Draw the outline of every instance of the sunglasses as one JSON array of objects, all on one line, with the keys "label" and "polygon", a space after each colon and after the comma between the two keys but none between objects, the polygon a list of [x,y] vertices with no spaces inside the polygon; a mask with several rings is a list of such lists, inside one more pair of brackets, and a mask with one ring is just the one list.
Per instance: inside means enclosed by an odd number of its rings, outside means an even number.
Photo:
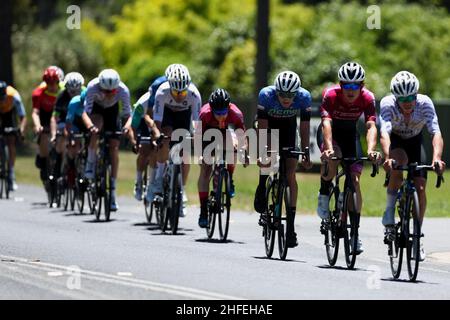
[{"label": "sunglasses", "polygon": [[213,110],[213,114],[220,117],[221,116],[226,116],[228,113],[228,109],[223,109],[219,110]]},{"label": "sunglasses", "polygon": [[291,99],[295,97],[296,93],[294,92],[287,92],[277,91],[277,95],[282,98],[287,98]]},{"label": "sunglasses", "polygon": [[187,90],[183,90],[181,91],[173,90],[172,88],[171,92],[173,96],[186,96],[187,94]]},{"label": "sunglasses", "polygon": [[403,103],[408,103],[412,102],[416,100],[416,95],[409,95],[411,96],[403,97],[399,97],[397,98],[398,102]]},{"label": "sunglasses", "polygon": [[341,84],[341,87],[345,90],[356,90],[360,89],[361,85],[360,83],[345,83]]}]

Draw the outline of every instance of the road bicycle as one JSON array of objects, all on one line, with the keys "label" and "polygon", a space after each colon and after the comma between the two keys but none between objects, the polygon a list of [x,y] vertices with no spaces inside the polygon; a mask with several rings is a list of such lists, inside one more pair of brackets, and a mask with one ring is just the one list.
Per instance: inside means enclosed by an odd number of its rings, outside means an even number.
[{"label": "road bicycle", "polygon": [[[329,200],[329,215],[327,219],[322,220],[320,230],[324,237],[324,243],[328,261],[331,267],[335,265],[338,257],[340,239],[343,239],[346,264],[348,269],[353,269],[356,262],[356,258],[359,253],[356,249],[358,244],[360,215],[355,212],[355,208],[357,208],[357,197],[355,188],[351,174],[351,165],[361,163],[364,161],[372,161],[366,157],[350,157],[346,158],[332,157],[331,160],[336,160],[341,161],[341,169],[337,174],[330,187]],[[379,170],[378,164],[372,164],[372,170],[371,177],[375,177]],[[341,177],[345,177],[343,192],[339,186]],[[325,163],[324,176],[328,175],[328,164]]]},{"label": "road bicycle", "polygon": [[[265,212],[261,217],[261,224],[263,228],[262,234],[264,238],[266,257],[271,258],[274,250],[275,238],[278,237],[278,246],[279,256],[281,260],[285,260],[288,252],[287,239],[287,230],[293,229],[293,220],[288,218],[288,212],[292,205],[290,197],[290,190],[287,179],[286,172],[286,158],[290,156],[301,156],[308,161],[310,156],[308,147],[303,151],[290,147],[284,147],[277,157],[279,161],[279,171],[268,177],[266,184],[266,190],[267,208]],[[278,152],[268,150],[267,153],[271,153]]]},{"label": "road bicycle", "polygon": [[17,135],[18,128],[9,127],[5,127],[0,133],[0,199],[2,199],[4,193],[6,199],[9,199],[9,194],[12,187],[13,181],[11,180],[9,168],[9,154],[8,147],[6,141],[6,136],[11,135]]},{"label": "road bicycle", "polygon": [[[420,244],[421,238],[425,236],[421,231],[421,224],[419,220],[419,203],[417,191],[414,182],[414,172],[420,170],[437,171],[438,163],[431,165],[418,165],[418,163],[412,163],[404,166],[396,165],[394,160],[393,166],[393,170],[406,171],[407,175],[398,191],[395,205],[397,221],[394,225],[394,231],[391,236],[391,240],[388,234],[383,241],[388,247],[388,254],[390,261],[391,271],[394,278],[399,279],[401,272],[404,252],[406,252],[406,258],[409,280],[415,282],[419,271],[420,253]],[[438,175],[436,184],[436,188],[440,188],[441,184],[444,180],[442,175]],[[386,174],[385,186],[387,186],[390,178],[390,174]]]}]

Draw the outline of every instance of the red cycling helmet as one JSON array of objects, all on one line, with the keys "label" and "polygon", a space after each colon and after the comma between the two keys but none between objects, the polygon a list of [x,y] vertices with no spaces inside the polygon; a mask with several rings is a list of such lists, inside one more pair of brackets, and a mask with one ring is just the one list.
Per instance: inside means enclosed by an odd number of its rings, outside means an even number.
[{"label": "red cycling helmet", "polygon": [[49,67],[44,71],[43,80],[44,81],[47,83],[52,82],[58,82],[60,81],[58,69],[57,67],[52,66],[50,67]]}]

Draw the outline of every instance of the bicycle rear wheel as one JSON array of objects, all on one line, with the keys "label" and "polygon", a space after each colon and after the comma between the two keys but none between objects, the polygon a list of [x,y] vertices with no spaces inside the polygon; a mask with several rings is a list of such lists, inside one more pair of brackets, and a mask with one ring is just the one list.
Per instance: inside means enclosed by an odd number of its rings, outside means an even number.
[{"label": "bicycle rear wheel", "polygon": [[338,225],[339,215],[337,203],[338,203],[338,189],[333,187],[330,194],[329,209],[329,216],[328,221],[323,221],[322,224],[323,231],[325,238],[325,242],[324,242],[326,250],[327,258],[330,266],[334,266],[337,260],[339,249],[339,240]]},{"label": "bicycle rear wheel", "polygon": [[7,197],[6,191],[8,188],[7,183],[6,166],[7,161],[5,147],[1,145],[1,151],[0,149],[1,154],[0,163],[0,200],[1,198],[2,200],[4,191],[5,191],[5,197]]},{"label": "bicycle rear wheel", "polygon": [[349,187],[346,189],[343,208],[346,219],[342,221],[345,225],[344,237],[345,255],[346,263],[348,269],[353,269],[356,263],[357,249],[356,251],[358,240],[358,217],[354,213],[350,211],[350,204],[353,209],[356,208],[356,192],[352,192]]},{"label": "bicycle rear wheel", "polygon": [[408,231],[409,235],[408,239],[406,243],[407,261],[408,272],[410,281],[416,281],[417,276],[419,268],[420,256],[420,250],[421,228],[420,223],[418,218],[420,209],[419,204],[417,192],[414,192],[413,196],[408,199],[409,203],[406,207],[408,211],[407,210],[408,227]]},{"label": "bicycle rear wheel", "polygon": [[395,239],[388,242],[388,253],[390,261],[391,272],[394,278],[398,279],[401,273],[403,257],[404,240],[402,227],[401,226],[401,220],[395,227]]},{"label": "bicycle rear wheel", "polygon": [[218,215],[219,232],[220,236],[220,240],[224,242],[227,238],[229,228],[230,210],[231,205],[230,190],[230,182],[229,175],[228,171],[224,169],[220,178],[221,182],[218,189],[219,193],[217,198],[219,202],[217,203]]},{"label": "bicycle rear wheel", "polygon": [[291,227],[287,224],[290,224],[290,219],[288,219],[288,211],[291,206],[290,203],[290,190],[288,186],[281,186],[279,202],[279,214],[278,235],[278,243],[279,255],[281,260],[285,260],[287,255],[288,250],[287,241],[287,231]]},{"label": "bicycle rear wheel", "polygon": [[278,183],[269,177],[266,185],[267,185],[266,191],[267,207],[266,211],[263,215],[264,219],[265,219],[263,229],[263,233],[265,245],[265,250],[267,258],[271,258],[273,254],[274,248],[275,239],[276,231],[273,225],[274,220],[274,211],[276,203],[276,188],[275,184]]}]

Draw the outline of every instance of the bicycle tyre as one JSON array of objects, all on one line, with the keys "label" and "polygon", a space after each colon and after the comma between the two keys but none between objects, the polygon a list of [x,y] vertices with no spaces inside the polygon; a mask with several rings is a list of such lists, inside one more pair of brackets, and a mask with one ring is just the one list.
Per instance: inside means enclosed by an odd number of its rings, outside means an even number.
[{"label": "bicycle tyre", "polygon": [[[349,209],[349,201],[353,202],[351,207],[356,208],[356,192],[353,192],[347,187],[344,198],[344,203],[343,207],[345,210],[345,217],[346,215],[345,224],[344,238],[345,248],[345,257],[347,268],[353,270],[356,262],[358,237],[358,228],[356,225],[356,217],[353,217]],[[352,239],[352,234],[354,235]]]},{"label": "bicycle tyre", "polygon": [[112,179],[111,175],[111,171],[112,169],[110,164],[109,163],[105,170],[104,183],[104,187],[103,191],[104,199],[104,207],[105,221],[110,221],[111,208],[112,202],[112,196],[111,198],[112,190],[111,179]]},{"label": "bicycle tyre", "polygon": [[275,183],[278,182],[270,177],[268,179],[266,191],[267,207],[265,214],[265,219],[266,219],[265,223],[263,227],[263,231],[265,246],[265,251],[268,258],[272,257],[274,249],[276,229],[273,226],[273,221],[276,196],[275,191],[276,193]]},{"label": "bicycle tyre", "polygon": [[[206,229],[207,236],[210,240],[213,237],[215,228],[216,218],[216,201],[217,199],[216,194],[218,187],[220,181],[219,180],[220,177],[216,177],[216,170],[214,167],[213,169],[211,177],[210,175],[209,190],[213,190],[208,197],[208,202],[207,207],[208,213],[208,223]],[[214,180],[217,179],[217,186],[214,186]]]},{"label": "bicycle tyre", "polygon": [[179,220],[180,214],[180,210],[182,210],[182,184],[181,165],[174,165],[174,176],[172,188],[172,201],[171,214],[170,212],[171,217],[170,221],[171,225],[172,234],[176,234],[178,230]]},{"label": "bicycle tyre", "polygon": [[416,281],[418,273],[420,260],[420,248],[421,228],[418,216],[420,211],[417,191],[415,191],[412,197],[409,197],[410,204],[406,206],[409,208],[409,213],[407,210],[407,219],[412,218],[412,227],[410,223],[411,221],[409,219],[409,226],[408,230],[409,236],[407,242],[407,264],[409,279],[411,281]]},{"label": "bicycle tyre", "polygon": [[[334,266],[336,263],[339,251],[340,237],[339,238],[338,227],[339,214],[338,209],[338,193],[333,186],[331,189],[329,205],[329,217],[328,224],[326,227],[325,240],[324,244],[326,249],[327,258],[330,266]],[[334,203],[332,200],[334,197]],[[332,209],[331,206],[335,206]]]},{"label": "bicycle tyre", "polygon": [[221,179],[222,180],[220,188],[220,194],[218,198],[219,202],[217,203],[220,240],[224,243],[227,239],[229,229],[230,211],[231,204],[230,191],[230,182],[228,170],[224,169]]},{"label": "bicycle tyre", "polygon": [[[287,216],[289,208],[291,207],[290,202],[290,190],[288,186],[282,186],[281,188],[279,201],[281,218],[279,222],[278,229],[278,243],[279,255],[281,260],[285,260],[287,255],[288,250],[287,241],[287,236],[288,224],[290,224],[290,221]],[[285,221],[285,224],[282,222]]]}]

